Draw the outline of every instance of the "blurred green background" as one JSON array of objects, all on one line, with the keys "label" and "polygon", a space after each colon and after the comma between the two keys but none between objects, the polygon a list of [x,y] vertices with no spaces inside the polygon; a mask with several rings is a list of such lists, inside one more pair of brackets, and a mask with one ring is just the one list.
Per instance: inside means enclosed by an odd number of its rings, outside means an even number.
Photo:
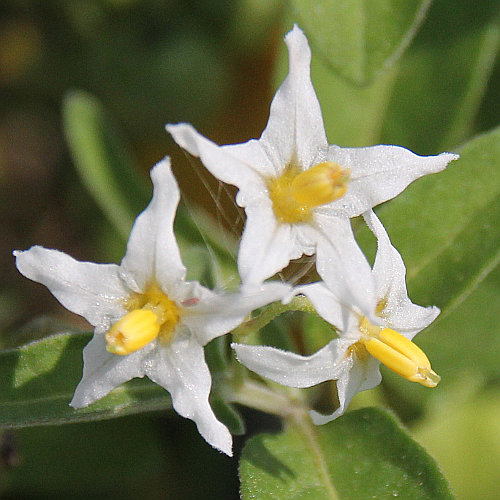
[{"label": "blurred green background", "polygon": [[[80,319],[64,311],[44,287],[29,282],[16,273],[11,250],[39,244],[67,252],[79,260],[120,261],[126,243],[83,186],[71,159],[62,124],[61,102],[70,90],[81,89],[99,97],[125,139],[138,171],[147,185],[149,168],[166,154],[172,155],[175,172],[186,199],[215,214],[214,198],[219,201],[219,185],[203,172],[211,191],[200,182],[195,165],[174,144],[163,129],[166,122],[188,121],[218,143],[242,142],[259,135],[265,125],[273,92],[287,70],[282,37],[295,21],[301,25],[308,2],[275,0],[3,0],[0,6],[0,330],[2,347],[10,348],[32,338],[34,328],[24,325],[44,314],[72,328],[87,328]],[[378,143],[397,143],[424,155],[452,149],[472,136],[498,125],[500,106],[499,1],[440,0],[433,3],[415,39],[398,62],[384,67],[362,86],[352,83],[314,39],[312,76],[323,110],[329,141],[344,146],[363,146]],[[0,495],[4,498],[101,498],[238,498],[237,462],[211,449],[198,435],[193,424],[174,415],[148,414],[101,422],[3,432],[0,444]],[[496,499],[500,488],[500,393],[498,385],[500,364],[498,314],[500,310],[499,275],[497,270],[422,342],[443,378],[443,388],[431,395],[401,386],[388,375],[385,389],[391,402],[419,440],[441,464],[460,499]],[[249,433],[278,427],[275,420],[248,411]],[[238,215],[228,196],[221,200],[230,221]],[[466,347],[456,348],[459,338],[467,338]],[[413,407],[400,392],[412,393]],[[36,337],[45,334],[38,322]],[[236,438],[237,451],[245,438]]]}]

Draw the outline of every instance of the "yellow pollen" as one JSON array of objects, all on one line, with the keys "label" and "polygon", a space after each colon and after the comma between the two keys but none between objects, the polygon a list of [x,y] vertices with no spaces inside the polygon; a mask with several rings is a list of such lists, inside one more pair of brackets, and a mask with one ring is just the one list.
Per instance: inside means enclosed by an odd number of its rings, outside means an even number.
[{"label": "yellow pollen", "polygon": [[363,342],[359,341],[349,346],[349,347],[347,351],[346,356],[347,357],[353,354],[354,354],[362,361],[366,361],[369,359],[370,355],[364,345]]},{"label": "yellow pollen", "polygon": [[330,161],[315,165],[302,173],[297,167],[288,167],[280,177],[269,180],[268,186],[273,207],[276,216],[281,222],[292,223],[307,222],[311,220],[313,208],[333,201],[343,196],[347,190],[347,186],[349,178],[349,171]]},{"label": "yellow pollen", "polygon": [[385,299],[380,299],[377,303],[376,307],[376,311],[375,311],[377,316],[382,317],[384,316],[384,311],[387,305],[387,300]]},{"label": "yellow pollen", "polygon": [[135,352],[157,338],[163,343],[167,343],[172,340],[176,326],[181,316],[177,305],[155,284],[148,287],[145,293],[132,296],[125,305],[130,312],[113,325],[105,336],[108,351],[114,354],[125,355]]},{"label": "yellow pollen", "polygon": [[427,387],[436,387],[441,378],[432,370],[430,362],[424,352],[414,343],[402,335],[392,329],[374,326],[364,316],[360,323],[359,329],[363,335],[359,342],[361,342],[369,353],[393,371],[410,381],[419,383]]}]

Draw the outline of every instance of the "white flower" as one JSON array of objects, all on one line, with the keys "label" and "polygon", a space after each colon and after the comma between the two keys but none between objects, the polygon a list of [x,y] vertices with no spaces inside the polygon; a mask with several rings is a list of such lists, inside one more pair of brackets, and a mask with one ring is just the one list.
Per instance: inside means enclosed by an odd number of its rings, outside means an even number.
[{"label": "white flower", "polygon": [[326,416],[313,411],[311,415],[315,423],[320,424],[330,421],[342,415],[356,393],[377,386],[381,380],[379,368],[380,361],[404,377],[428,387],[435,387],[439,381],[439,376],[433,372],[426,355],[410,340],[420,331],[429,325],[440,314],[437,307],[421,307],[414,304],[408,298],[405,280],[406,270],[401,256],[392,245],[385,230],[373,211],[365,213],[365,219],[378,240],[378,250],[371,275],[375,292],[365,299],[364,304],[348,303],[332,293],[328,283],[336,283],[337,277],[326,270],[321,275],[325,282],[297,287],[294,294],[301,293],[307,296],[322,317],[337,328],[339,336],[311,356],[302,356],[270,347],[233,344],[239,361],[260,375],[287,386],[305,388],[330,380],[336,380],[340,406],[333,414]]},{"label": "white flower", "polygon": [[311,52],[305,35],[296,25],[285,37],[289,52],[289,74],[277,92],[271,105],[269,121],[259,140],[251,140],[243,144],[219,146],[203,137],[189,124],[167,125],[167,129],[178,144],[194,156],[198,156],[213,175],[222,181],[239,187],[236,202],[246,210],[247,219],[238,257],[239,272],[244,283],[259,283],[286,267],[290,260],[316,252],[319,260],[329,258],[338,275],[357,266],[369,267],[352,236],[348,220],[397,195],[410,183],[421,176],[443,170],[457,155],[445,153],[438,156],[421,157],[402,147],[381,145],[361,148],[344,148],[328,145],[320,107],[310,77]]},{"label": "white flower", "polygon": [[84,317],[95,327],[94,336],[84,350],[84,373],[70,404],[76,408],[84,407],[103,397],[116,387],[133,378],[146,376],[170,392],[174,409],[182,416],[193,420],[208,443],[231,456],[232,439],[228,429],[217,420],[209,404],[211,376],[204,358],[203,345],[237,327],[251,310],[282,297],[287,290],[283,284],[272,283],[250,293],[219,294],[202,287],[199,283],[185,281],[185,269],[181,260],[173,229],[173,223],[179,199],[179,191],[167,158],[151,170],[154,192],[151,203],[137,219],[131,232],[126,253],[120,265],[79,262],[64,253],[36,246],[24,252],[15,251],[16,265],[23,275],[48,287],[54,296],[68,309]]}]

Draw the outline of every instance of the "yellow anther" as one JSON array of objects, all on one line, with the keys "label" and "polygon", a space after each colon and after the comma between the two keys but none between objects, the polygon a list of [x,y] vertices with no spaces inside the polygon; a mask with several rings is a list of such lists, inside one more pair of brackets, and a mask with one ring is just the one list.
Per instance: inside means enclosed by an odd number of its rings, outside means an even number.
[{"label": "yellow anther", "polygon": [[131,312],[127,314],[120,320],[112,326],[105,336],[108,351],[114,354],[125,355],[132,353],[140,349],[149,343],[157,337],[160,331],[160,324],[155,313],[150,310],[140,309]]},{"label": "yellow anther", "polygon": [[431,365],[426,355],[418,346],[408,339],[394,330],[387,328],[382,328],[371,325],[367,319],[363,318],[360,323],[360,330],[363,336],[360,340],[371,355],[380,361],[390,369],[410,381],[417,382],[427,387],[436,387],[441,378],[432,370]]},{"label": "yellow anther", "polygon": [[140,349],[158,337],[162,343],[168,343],[172,340],[176,326],[180,318],[180,312],[175,302],[169,299],[157,284],[153,284],[148,287],[144,293],[134,295],[127,300],[125,306],[130,312],[112,326],[105,336],[108,351],[114,354],[127,355]]},{"label": "yellow anther", "polygon": [[285,223],[293,223],[306,222],[310,221],[312,217],[312,213],[310,209],[307,205],[299,203],[293,196],[292,191],[292,183],[297,174],[297,169],[288,168],[280,177],[270,180],[268,185],[271,200],[273,204],[273,209],[278,220]]},{"label": "yellow anther", "polygon": [[313,208],[331,202],[345,194],[349,177],[349,171],[332,162],[325,162],[316,165],[303,172],[292,166],[287,168],[281,176],[277,178],[270,179],[268,183],[269,192],[275,214],[279,221],[286,223],[296,223],[311,221]]},{"label": "yellow anther", "polygon": [[335,163],[328,161],[323,163],[318,164],[296,176],[291,185],[292,194],[296,201],[310,207],[318,206],[329,203],[341,197],[346,193],[349,176],[349,171],[344,169]]}]

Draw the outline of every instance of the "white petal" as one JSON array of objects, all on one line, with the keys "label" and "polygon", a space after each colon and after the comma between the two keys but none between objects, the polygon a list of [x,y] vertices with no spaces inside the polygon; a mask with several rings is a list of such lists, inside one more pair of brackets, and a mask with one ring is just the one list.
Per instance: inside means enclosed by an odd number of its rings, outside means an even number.
[{"label": "white petal", "polygon": [[375,310],[376,302],[375,287],[369,263],[355,240],[349,220],[336,217],[329,217],[322,214],[315,214],[315,221],[322,231],[323,237],[318,240],[317,251],[317,271],[328,287],[342,305],[350,310],[354,305],[365,315],[370,318]]},{"label": "white petal", "polygon": [[435,307],[423,307],[413,304],[408,297],[406,285],[406,269],[402,257],[392,244],[384,227],[373,211],[369,211],[364,214],[365,220],[377,239],[377,252],[373,269],[373,275],[375,280],[378,300],[385,300],[387,304],[383,312],[383,317],[388,326],[411,338],[419,331],[428,326],[439,315],[439,309]]},{"label": "white petal", "polygon": [[133,378],[144,376],[144,360],[150,351],[154,350],[156,342],[152,342],[139,351],[125,356],[114,355],[106,351],[106,343],[104,335],[96,334],[83,350],[84,366],[82,379],[77,387],[70,405],[76,408],[85,407],[107,395],[110,391]]},{"label": "white petal", "polygon": [[207,300],[201,301],[191,307],[184,307],[182,314],[182,320],[202,346],[213,339],[231,331],[240,324],[251,311],[275,301],[280,300],[290,291],[290,287],[284,283],[276,282],[268,282],[257,288],[243,289],[239,293],[223,294],[215,294]]},{"label": "white petal", "polygon": [[297,287],[293,290],[295,295],[299,294],[303,294],[307,296],[318,313],[321,317],[341,331],[345,331],[347,327],[346,309],[342,307],[336,297],[323,282],[319,282]]},{"label": "white petal", "polygon": [[381,382],[381,378],[378,361],[373,358],[366,362],[360,362],[352,354],[345,363],[343,372],[337,382],[337,386],[339,406],[332,414],[328,415],[321,414],[315,411],[310,412],[311,418],[316,425],[323,425],[337,418],[343,414],[349,405],[353,397],[359,392],[370,389],[376,386]]},{"label": "white petal", "polygon": [[253,140],[243,144],[227,146],[219,146],[198,133],[191,125],[184,123],[167,125],[166,129],[178,144],[192,155],[200,158],[206,168],[217,178],[226,183],[234,185],[244,190],[265,189],[264,176],[274,176],[275,170],[258,142]]},{"label": "white petal", "polygon": [[202,436],[209,444],[230,456],[232,455],[232,437],[228,430],[215,416],[209,404],[209,397],[211,385],[211,376],[205,361],[203,349],[194,337],[177,334],[170,346],[164,346],[151,353],[150,359],[145,368],[146,373],[149,378],[169,391],[171,395],[174,409],[182,416],[193,420]]},{"label": "white petal", "polygon": [[265,280],[286,267],[291,260],[298,258],[302,255],[304,250],[295,237],[290,224],[279,223],[275,217],[271,207],[256,205],[252,204],[246,208],[247,220],[240,245],[238,257],[238,268],[242,281],[246,285],[259,285]]},{"label": "white petal", "polygon": [[458,158],[457,154],[443,153],[437,156],[419,156],[407,149],[398,146],[380,145],[363,148],[340,148],[336,146],[331,147],[329,153],[329,159],[352,171],[347,193],[340,199],[328,205],[324,210],[331,209],[335,214],[347,217],[354,217],[374,207],[383,202],[393,198],[403,191],[411,182],[425,175],[435,173],[444,169],[449,162]]},{"label": "white petal", "polygon": [[131,286],[135,286],[139,291],[143,291],[148,283],[155,279],[164,287],[166,292],[184,278],[186,272],[181,260],[173,229],[173,223],[180,196],[178,187],[170,168],[170,160],[166,157],[151,170],[151,176],[153,183],[153,196],[149,205],[137,218],[131,232],[126,253],[121,263],[121,268],[125,279],[131,280]]},{"label": "white petal", "polygon": [[232,347],[236,352],[238,360],[249,369],[262,376],[286,386],[302,388],[311,387],[327,380],[337,379],[343,371],[346,360],[345,353],[351,342],[346,342],[341,339],[335,339],[311,356],[304,356],[267,346],[256,346],[232,343]]},{"label": "white petal", "polygon": [[99,264],[77,261],[71,257],[59,251],[46,249],[39,246],[35,246],[26,251],[15,251],[16,265],[19,271],[28,278],[46,286],[62,305],[71,311],[84,317],[93,325],[101,329],[106,329],[112,321],[116,320],[124,314],[123,301],[129,295],[130,291],[120,278],[119,267],[114,264]]},{"label": "white petal", "polygon": [[325,160],[328,146],[320,106],[310,78],[310,70],[311,52],[306,37],[298,27],[294,27],[285,37],[289,53],[289,71],[288,75],[276,94],[272,102],[268,124],[261,137],[260,142],[277,169],[282,169],[292,162],[296,163],[304,169]]}]

